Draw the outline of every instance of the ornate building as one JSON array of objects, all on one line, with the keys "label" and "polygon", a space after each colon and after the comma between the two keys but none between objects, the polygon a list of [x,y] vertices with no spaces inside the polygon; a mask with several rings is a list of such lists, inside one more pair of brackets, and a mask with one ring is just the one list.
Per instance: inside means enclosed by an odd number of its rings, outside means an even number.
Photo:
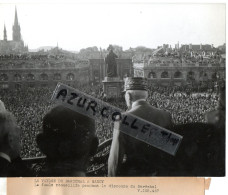
[{"label": "ornate building", "polygon": [[26,56],[19,56],[21,57],[13,56],[16,58],[0,58],[0,89],[14,88],[31,87],[35,87],[37,86],[42,87],[49,86],[54,88],[58,82],[61,82],[71,86],[75,86],[84,85],[90,83],[89,72],[89,60],[73,60],[61,58],[56,58],[56,56],[38,55],[26,54]]},{"label": "ornate building", "polygon": [[12,54],[19,53],[23,53],[28,52],[28,47],[24,45],[21,34],[21,30],[20,25],[18,21],[17,9],[15,7],[15,15],[13,29],[12,27],[13,31],[12,40],[8,40],[7,37],[7,31],[5,26],[4,24],[3,36],[3,40],[0,40],[0,54],[7,54],[14,53]]},{"label": "ornate building", "polygon": [[221,56],[218,58],[199,58],[201,59],[179,57],[169,56],[155,56],[151,57],[141,59],[134,58],[133,62],[134,74],[135,77],[144,77],[148,78],[149,83],[153,85],[178,85],[176,86],[185,85],[190,85],[194,86],[194,84],[204,84],[208,85],[225,79],[225,59]]}]

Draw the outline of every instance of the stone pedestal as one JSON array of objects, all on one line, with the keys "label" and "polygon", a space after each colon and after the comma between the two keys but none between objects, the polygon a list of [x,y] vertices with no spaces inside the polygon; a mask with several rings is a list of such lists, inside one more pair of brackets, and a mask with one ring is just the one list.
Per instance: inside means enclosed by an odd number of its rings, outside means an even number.
[{"label": "stone pedestal", "polygon": [[121,92],[123,89],[123,84],[124,84],[123,80],[122,80],[118,77],[105,77],[103,81],[102,80],[103,86],[103,90],[106,95],[107,98],[116,98],[121,97]]}]

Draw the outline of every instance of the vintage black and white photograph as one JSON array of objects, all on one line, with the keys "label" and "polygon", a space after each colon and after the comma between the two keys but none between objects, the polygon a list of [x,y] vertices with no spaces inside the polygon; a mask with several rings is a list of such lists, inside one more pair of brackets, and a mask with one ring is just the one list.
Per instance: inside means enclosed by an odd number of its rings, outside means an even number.
[{"label": "vintage black and white photograph", "polygon": [[226,4],[162,3],[74,3],[70,2],[46,3],[0,3],[0,177],[79,177],[145,177],[176,176],[225,176],[225,134],[226,54]]}]

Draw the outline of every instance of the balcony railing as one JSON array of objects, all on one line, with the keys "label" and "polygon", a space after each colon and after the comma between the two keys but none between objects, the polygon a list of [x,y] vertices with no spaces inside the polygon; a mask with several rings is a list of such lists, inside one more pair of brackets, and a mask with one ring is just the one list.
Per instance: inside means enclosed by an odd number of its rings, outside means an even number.
[{"label": "balcony railing", "polygon": [[[111,145],[112,139],[109,139],[99,145],[98,148],[97,153],[90,159],[89,164],[86,175],[89,176],[107,176],[108,159]],[[46,157],[44,156],[42,157],[30,158],[26,158],[22,159],[26,166],[32,170],[35,175],[35,176],[39,176],[42,170],[46,163]]]}]

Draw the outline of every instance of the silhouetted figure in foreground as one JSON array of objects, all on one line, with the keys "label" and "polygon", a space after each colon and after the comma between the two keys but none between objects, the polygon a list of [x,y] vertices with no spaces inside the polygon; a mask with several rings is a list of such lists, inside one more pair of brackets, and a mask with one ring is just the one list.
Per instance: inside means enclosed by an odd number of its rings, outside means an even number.
[{"label": "silhouetted figure in foreground", "polygon": [[20,156],[21,147],[20,140],[21,129],[17,126],[15,117],[9,112],[8,112],[5,108],[0,111],[0,177],[10,177],[29,176],[33,176],[32,172],[25,166]]},{"label": "silhouetted figure in foreground", "polygon": [[62,106],[57,106],[48,112],[43,119],[43,132],[37,136],[37,142],[38,146],[41,150],[47,157],[46,166],[42,172],[40,176],[85,176],[88,161],[91,156],[95,154],[98,144],[98,140],[95,134],[95,124],[94,120],[88,117],[76,112]]},{"label": "silhouetted figure in foreground", "polygon": [[[147,144],[139,140],[121,132],[121,129],[125,127],[121,123],[117,122],[114,124],[113,139],[108,162],[108,176],[151,176],[157,173],[153,165],[154,159],[153,155],[154,149]],[[170,113],[156,108],[150,105],[146,100],[148,96],[147,85],[147,80],[143,78],[132,78],[128,77],[125,81],[125,100],[129,110],[123,115],[131,114],[163,127],[168,128],[172,126],[171,116]],[[136,131],[133,128],[132,131]]]}]

